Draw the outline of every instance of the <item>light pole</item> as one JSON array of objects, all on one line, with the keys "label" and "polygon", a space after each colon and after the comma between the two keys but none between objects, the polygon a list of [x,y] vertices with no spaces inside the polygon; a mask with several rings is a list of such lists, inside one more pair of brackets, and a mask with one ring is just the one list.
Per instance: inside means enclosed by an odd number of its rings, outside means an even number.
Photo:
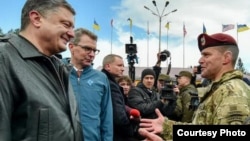
[{"label": "light pole", "polygon": [[159,18],[159,52],[161,52],[161,26],[162,18],[170,14],[171,13],[175,12],[178,10],[176,9],[172,10],[172,11],[165,14],[164,15],[165,9],[168,5],[169,3],[169,1],[166,1],[164,8],[162,12],[163,13],[160,13],[158,8],[156,4],[156,1],[154,0],[152,2],[153,4],[156,8],[157,13],[156,13],[152,10],[146,6],[143,7],[151,12],[151,13]]}]

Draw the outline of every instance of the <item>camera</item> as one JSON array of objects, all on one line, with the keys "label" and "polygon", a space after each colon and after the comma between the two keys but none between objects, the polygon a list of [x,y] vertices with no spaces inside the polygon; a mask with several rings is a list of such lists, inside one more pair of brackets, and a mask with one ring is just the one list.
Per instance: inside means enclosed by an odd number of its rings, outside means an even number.
[{"label": "camera", "polygon": [[197,65],[199,66],[195,66],[197,67],[197,71],[196,74],[201,74],[201,65]]},{"label": "camera", "polygon": [[160,52],[160,60],[162,61],[166,61],[167,58],[170,57],[170,52],[167,50],[162,50],[164,51]]},{"label": "camera", "polygon": [[199,105],[199,100],[198,93],[194,92],[189,92],[190,96],[191,94],[191,99],[189,107],[189,110],[193,110],[193,111],[197,109]]},{"label": "camera", "polygon": [[163,88],[160,90],[160,94],[161,98],[169,100],[176,100],[177,98],[175,92],[173,90],[174,86],[175,88],[176,83],[177,82],[173,81],[169,80],[171,81],[165,81]]},{"label": "camera", "polygon": [[129,64],[132,64],[137,63],[138,65],[138,56],[137,58],[136,54],[135,54],[131,53],[133,54],[128,54],[127,56],[127,60]]},{"label": "camera", "polygon": [[133,54],[137,53],[137,45],[135,44],[125,44],[125,52],[128,54]]}]

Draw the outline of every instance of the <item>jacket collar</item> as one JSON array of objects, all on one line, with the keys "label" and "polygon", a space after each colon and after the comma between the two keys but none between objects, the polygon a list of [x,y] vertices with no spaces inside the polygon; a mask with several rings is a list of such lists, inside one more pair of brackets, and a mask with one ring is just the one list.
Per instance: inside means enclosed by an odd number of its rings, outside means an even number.
[{"label": "jacket collar", "polygon": [[106,75],[108,78],[110,80],[116,83],[115,77],[110,74],[107,70],[103,69],[101,71],[106,74]]},{"label": "jacket collar", "polygon": [[23,58],[27,58],[40,57],[45,55],[41,54],[33,44],[23,37],[19,35],[13,34],[9,35],[11,36],[9,40],[10,43],[13,44],[13,45],[22,57]]}]

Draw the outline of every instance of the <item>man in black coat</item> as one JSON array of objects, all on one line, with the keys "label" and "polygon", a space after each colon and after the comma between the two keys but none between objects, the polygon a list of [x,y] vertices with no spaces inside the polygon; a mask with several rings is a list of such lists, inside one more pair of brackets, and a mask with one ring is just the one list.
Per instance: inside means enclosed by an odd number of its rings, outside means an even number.
[{"label": "man in black coat", "polygon": [[113,141],[140,141],[135,138],[138,134],[138,129],[139,119],[137,118],[130,119],[129,111],[126,111],[126,107],[123,94],[123,90],[116,81],[116,78],[119,77],[123,76],[124,66],[123,58],[121,56],[113,54],[112,54],[105,56],[103,60],[103,67],[102,72],[106,74],[109,80],[111,90],[111,94],[113,107],[113,118],[114,124],[113,122],[114,128],[114,137]]},{"label": "man in black coat", "polygon": [[155,77],[156,77],[155,73],[153,69],[151,69],[147,68],[142,71],[141,78],[141,83],[140,83],[135,87],[130,90],[128,96],[128,104],[130,107],[138,109],[140,111],[142,118],[157,118],[155,111],[156,108],[160,109],[161,113],[166,116],[170,116],[173,112],[175,108],[176,104],[176,102],[177,101],[164,98],[160,98],[160,95],[155,91],[154,87]]}]

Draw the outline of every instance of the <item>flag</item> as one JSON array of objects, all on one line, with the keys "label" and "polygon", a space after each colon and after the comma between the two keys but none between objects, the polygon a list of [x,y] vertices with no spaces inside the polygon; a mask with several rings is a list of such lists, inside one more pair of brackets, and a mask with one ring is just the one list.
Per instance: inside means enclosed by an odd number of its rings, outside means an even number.
[{"label": "flag", "polygon": [[206,28],[203,22],[203,33],[207,33]]},{"label": "flag", "polygon": [[185,37],[187,33],[185,26],[185,24],[183,24],[183,36]]},{"label": "flag", "polygon": [[169,31],[169,26],[170,26],[168,21],[165,26]]},{"label": "flag", "polygon": [[229,24],[223,25],[222,23],[222,32],[228,31],[229,30],[234,29],[234,24]]},{"label": "flag", "polygon": [[243,25],[237,25],[237,32],[242,32],[250,29],[246,24],[241,24]]},{"label": "flag", "polygon": [[132,19],[130,18],[128,18],[128,21],[130,21],[130,29],[132,29]]},{"label": "flag", "polygon": [[111,19],[111,27],[113,27],[113,19]]},{"label": "flag", "polygon": [[98,30],[99,32],[100,28],[100,27],[96,21],[94,19],[93,29]]}]

